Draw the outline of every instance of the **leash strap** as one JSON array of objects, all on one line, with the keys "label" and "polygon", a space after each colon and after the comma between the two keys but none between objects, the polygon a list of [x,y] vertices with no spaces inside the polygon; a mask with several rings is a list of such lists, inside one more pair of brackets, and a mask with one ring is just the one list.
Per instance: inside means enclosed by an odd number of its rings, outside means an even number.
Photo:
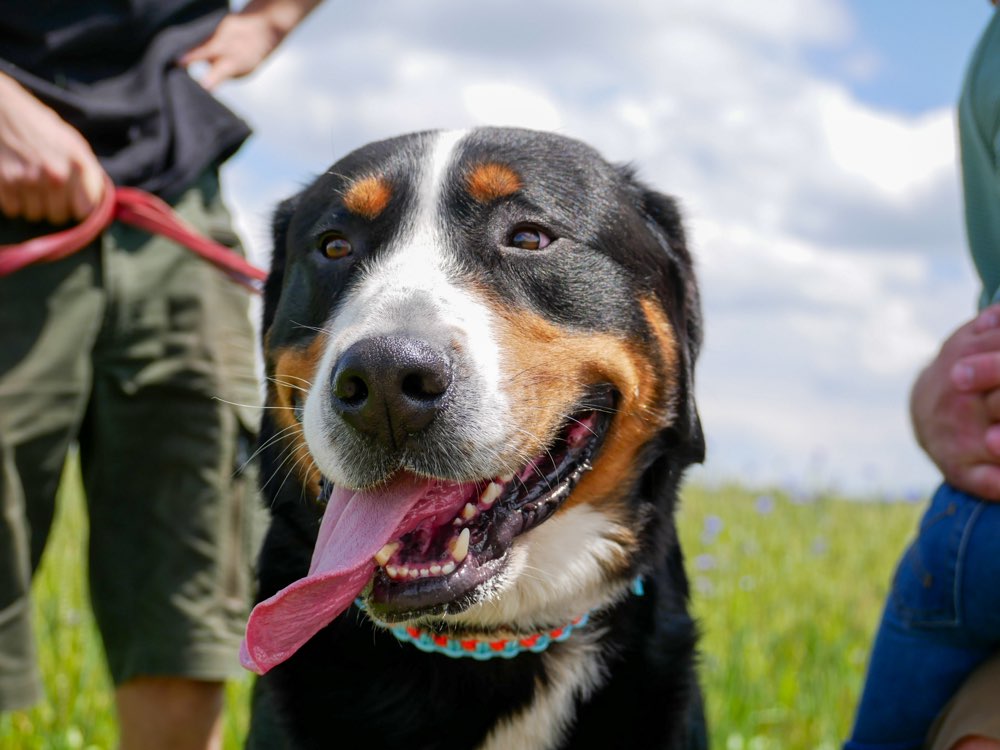
[{"label": "leash strap", "polygon": [[0,277],[9,275],[33,263],[55,261],[77,252],[98,237],[113,221],[117,220],[153,234],[160,234],[186,247],[227,274],[231,279],[253,291],[259,293],[268,272],[251,264],[231,249],[204,236],[184,221],[162,199],[136,188],[114,186],[109,179],[101,202],[84,221],[67,229],[30,239],[20,244],[0,245]]}]

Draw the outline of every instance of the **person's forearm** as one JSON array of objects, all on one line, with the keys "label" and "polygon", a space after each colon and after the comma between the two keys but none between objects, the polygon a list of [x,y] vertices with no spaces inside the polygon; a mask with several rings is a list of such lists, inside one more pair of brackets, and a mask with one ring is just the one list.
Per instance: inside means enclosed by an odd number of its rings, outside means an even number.
[{"label": "person's forearm", "polygon": [[269,26],[278,37],[279,41],[289,34],[322,0],[250,0],[238,13],[245,15],[259,15],[265,19]]}]

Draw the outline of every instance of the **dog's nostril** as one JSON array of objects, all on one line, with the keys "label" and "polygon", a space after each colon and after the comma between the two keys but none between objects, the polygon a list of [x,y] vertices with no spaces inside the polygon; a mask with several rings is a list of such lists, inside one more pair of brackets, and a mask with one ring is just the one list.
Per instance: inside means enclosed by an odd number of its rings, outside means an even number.
[{"label": "dog's nostril", "polygon": [[355,342],[341,355],[332,378],[330,404],[334,412],[359,432],[369,435],[393,448],[400,446],[408,438],[425,430],[448,405],[448,396],[453,383],[453,365],[447,351],[421,340],[392,337],[374,337]]},{"label": "dog's nostril", "polygon": [[344,373],[335,381],[334,392],[335,397],[347,406],[360,406],[367,399],[369,392],[368,386],[360,376],[352,374]]},{"label": "dog's nostril", "polygon": [[401,385],[401,390],[405,396],[418,401],[432,401],[441,397],[447,390],[450,381],[447,371],[427,371],[423,372],[413,372],[404,376]]}]

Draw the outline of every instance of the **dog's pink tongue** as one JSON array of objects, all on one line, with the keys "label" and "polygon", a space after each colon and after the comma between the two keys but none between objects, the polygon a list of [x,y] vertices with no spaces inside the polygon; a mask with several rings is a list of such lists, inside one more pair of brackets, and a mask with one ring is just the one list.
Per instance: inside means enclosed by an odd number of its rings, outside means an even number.
[{"label": "dog's pink tongue", "polygon": [[261,675],[288,658],[314,635],[348,607],[370,578],[374,570],[373,556],[388,542],[412,530],[422,519],[441,511],[439,503],[425,503],[417,510],[417,503],[428,496],[431,482],[404,475],[388,488],[377,492],[355,492],[348,490],[334,489],[324,514],[308,574],[255,607],[250,616],[240,654],[243,666]]}]

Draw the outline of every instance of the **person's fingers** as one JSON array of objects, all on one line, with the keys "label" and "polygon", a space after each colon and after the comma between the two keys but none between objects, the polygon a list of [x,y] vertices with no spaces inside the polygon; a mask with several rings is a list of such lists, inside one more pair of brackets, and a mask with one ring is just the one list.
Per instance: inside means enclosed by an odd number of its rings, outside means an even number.
[{"label": "person's fingers", "polygon": [[177,62],[180,66],[185,67],[195,62],[210,61],[219,54],[217,48],[216,37],[212,36],[180,57]]},{"label": "person's fingers", "polygon": [[972,330],[976,333],[982,333],[994,329],[1000,329],[1000,304],[994,304],[982,310],[973,322],[973,326]]},{"label": "person's fingers", "polygon": [[985,352],[971,355],[960,359],[952,367],[949,374],[952,385],[961,392],[978,392],[995,389],[1000,386],[1000,352]]},{"label": "person's fingers", "polygon": [[31,185],[22,187],[20,193],[22,201],[22,214],[26,220],[34,222],[41,221],[45,216],[46,211],[45,206],[44,192],[33,184]]},{"label": "person's fingers", "polygon": [[43,192],[44,208],[44,217],[46,221],[55,225],[60,225],[66,223],[70,216],[70,209],[68,196],[64,184],[55,189],[48,189]]},{"label": "person's fingers", "polygon": [[106,182],[103,171],[95,161],[94,163],[74,169],[70,179],[68,190],[71,214],[77,220],[82,221],[92,212],[101,201]]},{"label": "person's fingers", "polygon": [[23,209],[23,204],[18,193],[11,186],[0,183],[0,213],[9,218],[17,218],[21,217]]},{"label": "person's fingers", "polygon": [[993,501],[1000,501],[1000,465],[984,463],[967,466],[957,477],[946,477],[950,483],[962,490],[983,499]]},{"label": "person's fingers", "polygon": [[992,422],[1000,423],[1000,389],[994,389],[986,393],[982,396],[985,406],[985,410],[988,417]]},{"label": "person's fingers", "polygon": [[215,60],[201,78],[200,83],[206,90],[211,91],[221,83],[234,77],[239,69],[228,57],[220,57]]},{"label": "person's fingers", "polygon": [[986,431],[984,435],[984,442],[989,453],[993,456],[1000,458],[1000,424],[992,424]]}]

